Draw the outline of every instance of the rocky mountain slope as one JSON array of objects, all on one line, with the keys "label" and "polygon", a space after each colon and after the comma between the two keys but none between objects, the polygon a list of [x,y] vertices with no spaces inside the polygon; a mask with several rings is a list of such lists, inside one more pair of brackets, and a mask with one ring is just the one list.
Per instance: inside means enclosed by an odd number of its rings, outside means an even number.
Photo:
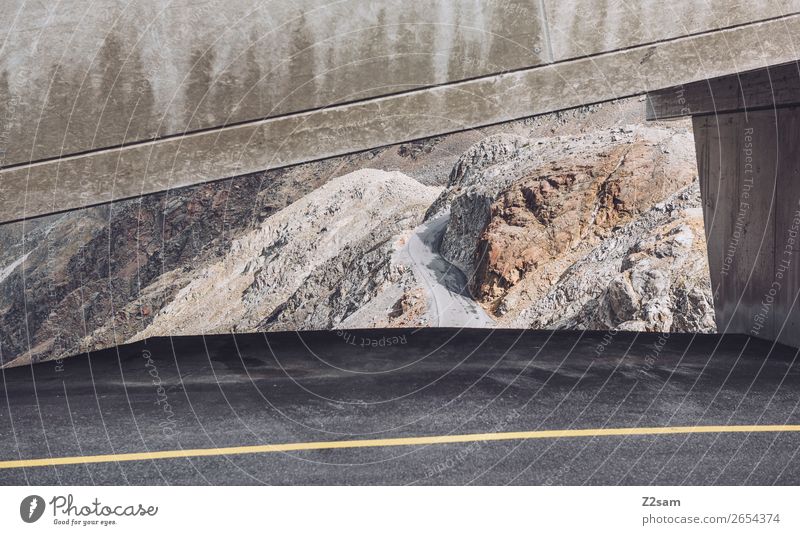
[{"label": "rocky mountain slope", "polygon": [[[693,141],[688,130],[673,127],[637,125],[573,136],[533,140],[507,135],[490,136],[466,152],[452,170],[447,188],[434,204],[433,212],[450,206],[451,219],[442,244],[442,254],[471,277],[472,295],[497,317],[500,326],[544,328],[620,328],[663,331],[678,330],[710,331],[714,325],[699,194],[696,184]],[[594,256],[602,257],[602,262],[589,260]]]},{"label": "rocky mountain slope", "polygon": [[578,109],[248,176],[0,227],[0,363],[15,364],[54,358],[155,335],[237,331],[452,325],[709,331],[714,329],[691,132],[685,122],[641,124],[641,103],[636,100]]},{"label": "rocky mountain slope", "polygon": [[421,184],[435,184],[452,164],[461,148],[469,145],[478,134],[467,132],[445,138],[420,141],[236,178],[37,219],[0,226],[0,304],[0,363],[50,359],[122,343],[148,326],[157,312],[166,305],[189,280],[184,275],[225,255],[234,239],[258,227],[264,220],[332,179],[370,166],[412,173]]},{"label": "rocky mountain slope", "polygon": [[543,291],[527,292],[524,283],[508,294],[498,306],[497,314],[505,316],[500,324],[535,328],[612,329],[641,331],[714,332],[715,324],[707,264],[699,188],[695,182],[653,206],[637,218],[630,221],[565,270]]},{"label": "rocky mountain slope", "polygon": [[368,169],[351,173],[334,179],[265,220],[260,227],[233,241],[225,256],[207,267],[184,275],[190,281],[156,315],[152,323],[134,336],[133,340],[176,333],[199,334],[266,329],[330,329],[364,305],[385,286],[399,281],[404,274],[392,260],[396,237],[416,226],[425,210],[439,193],[440,188],[425,186],[404,174]]}]

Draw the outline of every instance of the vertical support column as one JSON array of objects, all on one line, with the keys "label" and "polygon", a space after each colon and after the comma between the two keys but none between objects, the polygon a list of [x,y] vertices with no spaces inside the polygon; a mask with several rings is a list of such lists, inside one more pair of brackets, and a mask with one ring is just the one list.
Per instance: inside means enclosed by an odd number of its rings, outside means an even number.
[{"label": "vertical support column", "polygon": [[694,117],[693,121],[708,250],[709,266],[718,328],[720,332],[747,334],[800,347],[800,316],[796,297],[800,288],[800,146],[800,107],[728,113]]},{"label": "vertical support column", "polygon": [[800,347],[800,107],[777,109],[778,155],[775,222],[776,235],[776,246],[774,259],[780,287],[774,311],[775,337],[778,341],[796,347]]}]

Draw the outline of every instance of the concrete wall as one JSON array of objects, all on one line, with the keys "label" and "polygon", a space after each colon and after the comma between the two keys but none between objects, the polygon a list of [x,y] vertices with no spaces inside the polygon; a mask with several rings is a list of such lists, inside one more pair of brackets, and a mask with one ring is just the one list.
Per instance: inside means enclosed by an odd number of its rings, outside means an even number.
[{"label": "concrete wall", "polygon": [[14,220],[458,130],[640,93],[663,87],[798,59],[793,35],[800,35],[800,0],[743,2],[645,1],[468,0],[280,1],[209,0],[204,2],[158,0],[36,3],[14,0],[6,7],[0,34],[0,222]]},{"label": "concrete wall", "polygon": [[553,53],[553,60],[560,61],[617,50],[720,29],[788,15],[800,9],[800,2],[792,0],[634,0],[543,0],[544,8],[548,21],[548,33]]},{"label": "concrete wall", "polygon": [[228,0],[118,0],[43,2],[15,0],[4,3],[0,34],[0,104],[15,100],[15,113],[7,121],[6,165],[201,129],[328,106],[354,100],[542,64],[546,61],[538,0],[424,0],[302,0],[280,1]]},{"label": "concrete wall", "polygon": [[699,116],[693,120],[708,246],[709,263],[718,329],[724,332],[743,333],[800,347],[800,311],[797,300],[800,295],[800,151],[800,106],[775,109]]}]

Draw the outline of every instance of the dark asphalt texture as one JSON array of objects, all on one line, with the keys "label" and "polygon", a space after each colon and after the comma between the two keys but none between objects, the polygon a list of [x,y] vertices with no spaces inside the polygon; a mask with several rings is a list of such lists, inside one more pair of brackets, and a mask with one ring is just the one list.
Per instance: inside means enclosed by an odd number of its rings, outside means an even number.
[{"label": "dark asphalt texture", "polygon": [[[741,336],[495,330],[418,329],[256,334],[154,339],[56,362],[3,370],[0,406],[0,460],[299,442],[558,429],[705,425],[800,424],[800,370],[795,349]],[[573,484],[800,484],[800,433],[760,433],[567,438],[308,451],[0,470],[0,484],[395,484]]]}]

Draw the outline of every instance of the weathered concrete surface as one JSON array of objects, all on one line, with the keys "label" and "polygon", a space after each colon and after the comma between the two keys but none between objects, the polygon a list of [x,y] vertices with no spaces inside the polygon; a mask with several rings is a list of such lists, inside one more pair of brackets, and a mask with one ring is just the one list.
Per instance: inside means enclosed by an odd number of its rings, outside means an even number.
[{"label": "weathered concrete surface", "polygon": [[794,62],[787,64],[761,69],[670,88],[647,94],[647,120],[658,120],[695,115],[713,114],[746,110],[750,111],[796,104],[800,98],[800,63]]},{"label": "weathered concrete surface", "polygon": [[[97,40],[95,52],[123,57],[121,69],[85,65],[79,76],[67,76],[67,66],[47,74],[44,93],[24,61],[5,59],[30,48],[35,65],[48,65],[47,57],[71,57],[75,36],[41,25],[31,28],[24,48],[18,32],[7,32],[1,60],[12,66],[0,94],[11,95],[0,137],[6,148],[6,163],[66,155],[56,160],[9,167],[0,172],[0,223],[316,159],[646,92],[666,87],[795,60],[800,54],[792,36],[800,34],[800,14],[774,18],[794,7],[794,2],[748,4],[749,15],[725,19],[714,8],[705,19],[689,0],[669,5],[693,26],[664,25],[665,14],[631,27],[661,29],[628,35],[624,21],[644,19],[647,6],[622,12],[619,26],[592,29],[597,47],[565,50],[552,35],[569,29],[584,39],[585,27],[567,21],[552,4],[554,21],[537,23],[541,14],[533,0],[457,3],[458,9],[387,0],[376,9],[354,8],[345,0],[324,8],[309,0],[276,9],[270,23],[280,37],[261,46],[260,12],[247,13],[249,3],[235,2],[225,7],[227,23],[186,16],[186,6],[159,11],[163,3],[151,1],[152,19],[140,20],[135,46],[114,31],[131,26],[126,10],[96,31],[107,10],[80,11],[74,4],[64,4],[65,13],[79,12],[95,25],[63,22],[66,32],[76,28]],[[286,44],[286,28],[318,27],[330,34],[309,34],[295,44]],[[71,155],[67,153],[188,131],[188,135]],[[179,34],[158,47],[151,40],[173,28]],[[50,15],[39,13],[39,19],[58,21],[67,16],[57,9]],[[17,28],[26,18],[26,8],[17,11],[10,27]],[[570,54],[582,55],[589,48],[596,56],[567,60]],[[438,32],[461,27],[444,42]],[[634,46],[636,39],[657,39],[656,43]],[[202,34],[210,45],[192,48]],[[151,55],[135,59],[139,45]],[[399,37],[387,28],[408,30]],[[438,28],[433,32],[418,30],[431,24]],[[333,106],[298,114],[296,110]],[[244,71],[258,65],[259,75]],[[158,54],[175,55],[157,62]],[[89,88],[83,96],[69,92]],[[714,32],[728,23],[738,26]],[[620,12],[609,3],[608,13]],[[362,33],[367,26],[378,34]],[[213,62],[205,56],[211,46]],[[201,50],[192,60],[190,50]],[[356,43],[368,43],[364,52]]]},{"label": "weathered concrete surface", "polygon": [[797,151],[800,141],[800,65],[795,62],[660,90],[647,95],[647,114],[649,119],[662,119],[692,115],[703,205],[709,264],[717,326],[720,332],[741,333],[800,347],[800,311],[797,300],[800,295],[800,158]]},{"label": "weathered concrete surface", "polygon": [[[680,0],[666,2],[662,0],[544,0],[545,9],[554,61],[561,61],[582,56],[591,55],[698,33],[711,31],[783,16],[800,10],[800,0]],[[713,56],[708,56],[707,61],[714,61]]]},{"label": "weathered concrete surface", "polygon": [[227,0],[139,0],[133,3],[121,0],[46,2],[4,1],[0,35],[0,106],[6,108],[6,154],[3,166],[163,136],[288,113],[541,64],[544,44],[536,0],[505,0],[501,2],[477,0],[370,0],[303,0],[281,1]]},{"label": "weathered concrete surface", "polygon": [[800,154],[796,151],[800,140],[800,107],[785,108],[694,117],[694,127],[708,247],[709,266],[713,290],[717,325],[720,332],[748,334],[800,347],[800,312],[797,301],[800,290]]}]

